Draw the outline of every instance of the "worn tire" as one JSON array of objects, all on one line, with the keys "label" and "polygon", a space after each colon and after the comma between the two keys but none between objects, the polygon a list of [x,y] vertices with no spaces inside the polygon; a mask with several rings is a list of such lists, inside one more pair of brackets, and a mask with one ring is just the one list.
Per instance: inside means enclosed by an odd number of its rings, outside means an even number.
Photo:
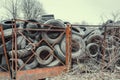
[{"label": "worn tire", "polygon": [[[51,48],[47,46],[40,46],[36,51],[36,58],[39,64],[44,65],[46,65],[52,62],[53,58],[53,54],[52,56],[51,52],[53,52]],[[44,59],[44,58],[48,56],[50,53],[51,55],[46,59]],[[45,54],[48,53],[47,55]],[[42,58],[43,57],[43,60]]]},{"label": "worn tire", "polygon": [[[63,38],[61,37],[60,36],[61,32],[57,31],[59,32],[49,31],[51,32],[47,31],[49,32],[42,32],[42,35],[43,39],[47,40],[50,44],[52,44],[56,42],[59,43],[59,41]],[[43,28],[49,28],[49,26],[44,26],[46,25],[50,25],[55,26],[51,28],[54,29],[65,28],[65,27],[64,23],[60,20],[51,19],[51,20],[46,21],[44,24]]]},{"label": "worn tire", "polygon": [[[83,55],[85,51],[85,43],[83,39],[79,36],[75,34],[72,34],[72,58],[75,59],[75,58]],[[64,38],[61,43],[61,49],[65,55],[66,51],[66,38]]]},{"label": "worn tire", "polygon": [[[26,28],[31,29],[37,29],[41,28],[41,25],[39,24],[29,23],[32,22],[34,22],[39,23],[35,20],[27,20],[30,21],[30,22],[25,22],[23,26],[24,29],[28,29]],[[25,30],[24,33],[25,35],[30,37],[34,37],[39,34],[39,31],[37,31]]]},{"label": "worn tire", "polygon": [[65,55],[61,50],[59,45],[55,45],[54,47],[55,51],[55,55],[63,62],[65,62]]},{"label": "worn tire", "polygon": [[[24,62],[25,58],[24,60],[22,59],[18,59],[18,64],[20,68],[24,63],[25,65],[25,66],[21,69],[25,70],[32,69],[37,67],[38,63],[36,59],[34,58],[36,57],[32,58],[34,60],[30,61],[31,62],[26,64],[25,64],[25,60]],[[28,58],[30,57],[26,57],[26,61]]]},{"label": "worn tire", "polygon": [[94,34],[90,36],[89,36],[87,40],[87,44],[92,43],[101,43],[99,42],[103,40],[103,36],[99,34]]},{"label": "worn tire", "polygon": [[[13,25],[13,23],[15,23],[14,21],[10,20],[5,20],[1,22],[2,26],[3,26],[3,30],[7,29],[11,29]],[[17,29],[20,25],[19,23],[17,23],[16,24]]]},{"label": "worn tire", "polygon": [[94,43],[89,43],[86,48],[87,51],[89,56],[94,57],[95,57],[99,54],[99,50],[100,48],[98,44]]},{"label": "worn tire", "polygon": [[45,66],[49,67],[53,67],[56,66],[60,64],[60,61],[56,59],[56,60],[53,61],[49,64]]},{"label": "worn tire", "polygon": [[[28,56],[33,53],[30,51],[32,50],[22,49],[21,50],[17,50],[17,57],[19,58],[23,58]],[[9,57],[13,57],[11,56],[16,52],[14,50],[9,52]]]},{"label": "worn tire", "polygon": [[[11,41],[6,42],[5,46],[6,44],[6,50],[7,52],[12,50],[12,41],[10,40]],[[3,54],[4,52],[3,47],[4,46],[0,45],[0,54]]]},{"label": "worn tire", "polygon": [[85,32],[78,26],[72,26],[72,33],[80,36],[84,36],[85,34]]}]

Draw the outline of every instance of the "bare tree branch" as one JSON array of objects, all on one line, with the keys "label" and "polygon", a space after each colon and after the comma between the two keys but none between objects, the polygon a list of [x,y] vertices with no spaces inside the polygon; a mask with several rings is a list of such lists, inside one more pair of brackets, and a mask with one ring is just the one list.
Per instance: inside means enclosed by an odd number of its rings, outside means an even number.
[{"label": "bare tree branch", "polygon": [[120,12],[112,12],[111,16],[112,16],[113,21],[117,21],[120,20]]},{"label": "bare tree branch", "polygon": [[41,15],[45,13],[41,3],[39,1],[35,0],[22,0],[21,7],[22,5],[22,12],[24,16],[24,19],[36,19],[40,16],[38,15]]},{"label": "bare tree branch", "polygon": [[108,15],[101,15],[100,18],[101,16],[102,23],[106,22],[106,20],[110,20],[109,19],[115,22],[118,21],[120,21],[120,12],[118,11],[116,12],[112,12],[109,17],[108,19]]},{"label": "bare tree branch", "polygon": [[17,18],[18,18],[19,6],[19,0],[5,0],[4,8],[6,9],[7,13],[6,15],[10,18],[10,17],[14,19]]}]

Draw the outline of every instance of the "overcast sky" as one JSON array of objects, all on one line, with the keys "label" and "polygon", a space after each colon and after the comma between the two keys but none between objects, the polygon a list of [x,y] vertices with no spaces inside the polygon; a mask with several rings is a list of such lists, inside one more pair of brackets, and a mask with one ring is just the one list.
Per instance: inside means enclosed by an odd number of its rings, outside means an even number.
[{"label": "overcast sky", "polygon": [[101,22],[101,16],[105,17],[104,19],[110,18],[110,14],[113,12],[119,12],[120,10],[120,0],[40,0],[43,5],[44,9],[45,7],[46,12],[50,14],[54,14],[55,16],[55,18],[60,18],[58,19],[66,20],[72,22],[78,22],[85,21],[91,24],[97,24]]},{"label": "overcast sky", "polygon": [[[103,18],[105,19],[109,18],[107,19],[111,18],[109,17],[112,12],[119,12],[120,10],[120,0],[39,0],[43,5],[43,7],[48,14],[54,14],[56,19],[61,19],[65,21],[69,21],[73,23],[74,22],[79,22],[79,23],[83,21],[85,21],[89,23],[90,24],[97,24],[101,22],[101,16],[105,17]],[[3,15],[5,12],[2,7],[3,6],[0,6],[0,17],[3,16]],[[0,4],[2,4],[2,2],[0,2]]]}]

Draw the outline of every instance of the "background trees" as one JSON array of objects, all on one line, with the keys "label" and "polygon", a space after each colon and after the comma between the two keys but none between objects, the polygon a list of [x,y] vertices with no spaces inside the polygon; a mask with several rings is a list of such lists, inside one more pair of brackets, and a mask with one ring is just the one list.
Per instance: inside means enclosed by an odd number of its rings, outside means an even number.
[{"label": "background trees", "polygon": [[9,17],[7,18],[11,18],[15,19],[21,17],[24,19],[37,19],[40,15],[45,14],[45,12],[41,3],[37,0],[4,0],[4,9],[6,10],[6,14],[5,15]]},{"label": "background trees", "polygon": [[39,1],[35,0],[22,0],[21,5],[21,10],[23,14],[25,20],[26,19],[37,19],[40,15],[45,14],[45,12],[42,5]]},{"label": "background trees", "polygon": [[13,18],[13,19],[18,18],[19,14],[18,16],[20,10],[19,9],[20,4],[19,3],[20,0],[4,0],[4,5],[3,6],[6,11],[6,14],[4,14],[8,17]]}]

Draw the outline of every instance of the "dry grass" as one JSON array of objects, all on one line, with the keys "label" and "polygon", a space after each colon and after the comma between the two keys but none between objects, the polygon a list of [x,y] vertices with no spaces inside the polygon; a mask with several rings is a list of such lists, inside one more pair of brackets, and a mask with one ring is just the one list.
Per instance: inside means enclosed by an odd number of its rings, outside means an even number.
[{"label": "dry grass", "polygon": [[[107,44],[107,46],[103,46],[105,45],[101,46],[106,49],[105,50],[108,48],[112,48],[108,46],[109,45],[117,46],[113,49],[108,51],[108,53],[104,55],[105,59],[104,57],[104,64],[102,60],[103,60],[103,56],[102,59],[101,60],[97,60],[97,58],[92,58],[88,60],[88,59],[82,63],[78,61],[77,60],[76,65],[73,65],[72,70],[71,68],[70,72],[61,74],[62,75],[57,76],[53,78],[49,78],[46,80],[120,80],[120,68],[118,71],[115,67],[116,62],[120,57],[120,53],[119,55],[120,49],[120,43],[119,45],[120,41],[120,36],[119,34],[115,37],[117,37],[117,39],[112,38],[112,41],[111,39],[107,41],[106,39]],[[112,30],[110,30],[112,31],[107,34],[111,35],[111,38],[114,34],[114,37],[117,33],[118,32],[120,31],[120,29],[114,29]],[[119,30],[117,31],[113,31],[115,30]],[[100,55],[104,56],[102,54]],[[105,62],[106,61],[108,62]]]},{"label": "dry grass", "polygon": [[105,72],[99,71],[101,72],[93,73],[79,73],[72,75],[74,74],[68,73],[64,73],[56,77],[47,79],[48,80],[120,80],[120,75],[119,77],[120,74],[119,73],[115,73]]},{"label": "dry grass", "polygon": [[[53,78],[49,78],[46,80],[120,80],[120,75],[119,77],[120,73],[115,71],[113,72],[108,71],[110,72],[108,72],[104,71],[104,73],[101,69],[100,71],[100,68],[94,69],[95,68],[90,68],[90,65],[82,64],[78,64],[76,65],[72,68],[70,72],[61,74],[62,75],[57,76]],[[94,65],[94,67],[99,67],[95,65]]]}]

